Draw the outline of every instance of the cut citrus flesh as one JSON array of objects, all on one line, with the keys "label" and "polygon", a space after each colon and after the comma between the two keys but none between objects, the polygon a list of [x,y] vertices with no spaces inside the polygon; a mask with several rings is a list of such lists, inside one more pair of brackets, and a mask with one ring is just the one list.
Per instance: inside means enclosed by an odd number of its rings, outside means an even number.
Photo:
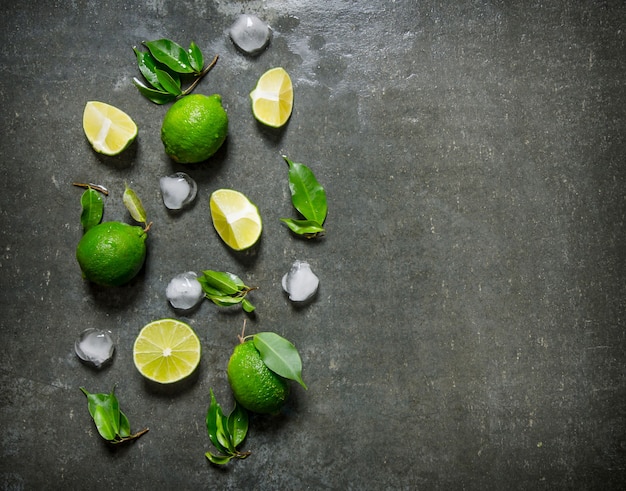
[{"label": "cut citrus flesh", "polygon": [[88,101],[85,107],[83,115],[83,128],[86,136],[95,151],[110,156],[117,155],[127,148],[136,138],[138,130],[136,125],[132,119],[126,113],[115,107],[105,103],[96,101]]},{"label": "cut citrus flesh", "polygon": [[213,224],[221,239],[231,248],[238,251],[248,249],[258,241],[262,231],[262,221],[257,207],[243,193],[230,189],[220,189],[213,192],[210,198],[210,207]]},{"label": "cut citrus flesh", "polygon": [[287,121],[291,114],[293,106],[293,89],[291,80],[287,72],[282,67],[277,67],[269,70],[260,77],[254,90],[249,94],[252,101],[252,111],[255,118],[260,122],[268,126],[277,128],[283,126]]},{"label": "cut citrus flesh", "polygon": [[166,318],[154,321],[143,327],[135,341],[133,349],[133,357],[136,368],[145,377],[153,381],[163,384],[173,383],[181,380],[192,374],[200,362],[201,348],[199,339],[191,327],[187,324],[178,320]]}]

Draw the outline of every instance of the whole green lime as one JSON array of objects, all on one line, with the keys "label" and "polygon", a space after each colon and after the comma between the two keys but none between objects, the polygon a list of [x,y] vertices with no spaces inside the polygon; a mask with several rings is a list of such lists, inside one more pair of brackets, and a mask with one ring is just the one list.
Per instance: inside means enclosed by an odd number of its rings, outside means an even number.
[{"label": "whole green lime", "polygon": [[216,153],[225,141],[228,131],[228,116],[222,105],[222,100],[219,94],[209,96],[195,94],[182,97],[171,106],[164,118],[161,130],[161,138],[165,148],[165,152],[175,161],[181,163],[195,163],[204,161]]},{"label": "whole green lime", "polygon": [[252,341],[247,341],[236,346],[229,361],[227,372],[229,382],[235,398],[244,408],[257,413],[277,413],[286,400],[289,394],[289,388],[288,381],[269,369],[263,361],[259,352]]},{"label": "whole green lime", "polygon": [[146,248],[145,241],[148,235],[141,227],[115,221],[104,222],[89,229],[83,236],[77,245],[76,257],[85,278],[97,284],[104,286],[119,286],[125,284],[135,277],[142,267],[146,256]]}]

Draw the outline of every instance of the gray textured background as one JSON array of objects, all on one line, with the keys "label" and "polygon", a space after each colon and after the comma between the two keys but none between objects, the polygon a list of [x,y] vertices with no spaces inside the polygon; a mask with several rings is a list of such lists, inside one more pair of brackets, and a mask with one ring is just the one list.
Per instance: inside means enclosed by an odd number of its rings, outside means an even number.
[{"label": "gray textured background", "polygon": [[[504,2],[500,1],[168,1],[112,1],[3,2],[0,11],[0,172],[0,337],[1,425],[0,488],[5,489],[617,489],[626,480],[625,251],[626,8],[621,1]],[[170,309],[163,292],[175,273],[204,269],[230,270],[261,289],[252,294],[259,313],[248,322],[248,333],[272,330],[292,340],[301,349],[308,392],[297,387],[280,417],[253,417],[245,447],[252,457],[218,470],[203,455],[211,446],[203,423],[212,387],[226,410],[232,406],[225,368],[245,316],[207,303],[185,318]],[[131,47],[161,37],[198,44],[207,58],[220,54],[218,65],[199,86],[196,93],[221,93],[231,120],[227,146],[208,163],[185,167],[174,165],[163,152],[158,131],[167,107],[155,106],[139,95],[130,80],[139,74]],[[112,190],[105,204],[105,220],[130,220],[120,198],[126,181],[140,194],[153,225],[146,268],[130,286],[108,291],[83,282],[73,252],[81,235],[79,191],[72,181],[94,181]],[[204,346],[198,375],[177,390],[157,390],[144,382],[132,364],[132,343],[144,323],[174,315],[192,324]],[[328,236],[315,244],[294,238],[278,219],[292,214],[282,153],[311,167],[329,194]],[[213,231],[207,206],[211,190],[233,186],[259,205],[266,226],[260,246],[251,254],[229,253]],[[105,158],[93,153],[81,130],[82,111],[87,100],[103,100],[127,111],[140,126],[137,143],[119,158]],[[251,116],[248,94],[262,73],[275,65],[288,69],[294,84],[296,107],[283,132],[263,131]],[[134,430],[148,425],[150,432],[134,444],[112,452],[95,433],[80,386],[106,393],[113,385]],[[240,12],[256,13],[275,29],[271,46],[254,60],[239,54],[226,35],[228,27]],[[113,364],[98,373],[81,364],[73,353],[73,342],[84,327],[110,328],[118,346]],[[280,289],[280,279],[295,259],[309,260],[322,283],[316,300],[306,308],[294,309]],[[196,205],[181,214],[169,214],[162,204],[157,178],[183,169],[200,184]]]}]

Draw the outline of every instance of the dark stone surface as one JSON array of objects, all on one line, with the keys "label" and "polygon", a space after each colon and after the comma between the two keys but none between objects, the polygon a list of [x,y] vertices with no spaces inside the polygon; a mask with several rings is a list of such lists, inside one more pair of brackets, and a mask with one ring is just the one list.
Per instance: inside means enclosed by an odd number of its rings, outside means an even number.
[{"label": "dark stone surface", "polygon": [[[3,2],[0,11],[0,134],[0,275],[1,489],[619,489],[626,480],[625,251],[626,7],[619,1],[492,2],[386,1],[175,1]],[[259,313],[248,321],[248,333],[272,330],[292,340],[301,349],[308,392],[295,385],[289,405],[279,417],[253,417],[245,447],[252,457],[218,470],[203,457],[211,447],[204,425],[211,387],[227,411],[233,404],[224,371],[244,318],[240,311],[223,311],[208,302],[184,317],[169,309],[164,292],[170,278],[181,271],[230,270],[261,289],[252,294]],[[131,81],[138,73],[131,47],[161,37],[198,44],[208,58],[217,53],[221,59],[196,92],[221,93],[232,123],[226,147],[210,162],[186,167],[173,164],[163,152],[158,130],[167,107],[154,106],[138,94]],[[131,221],[120,200],[126,181],[139,193],[152,221],[148,262],[140,277],[129,286],[106,291],[83,282],[73,252],[81,235],[79,190],[70,183],[85,180],[109,187],[104,219]],[[204,345],[198,374],[177,390],[158,390],[144,381],[132,365],[132,343],[143,324],[172,315],[191,323]],[[329,194],[328,236],[314,244],[293,238],[278,218],[292,215],[282,153],[311,167]],[[211,190],[231,186],[247,194],[260,208],[266,225],[260,247],[251,254],[232,254],[213,231],[207,206]],[[119,158],[104,158],[91,151],[80,126],[86,101],[99,99],[128,111],[140,128],[137,142]],[[288,125],[281,133],[262,130],[251,116],[248,94],[261,74],[273,66],[285,66],[295,85],[295,109]],[[151,428],[137,443],[112,451],[97,436],[79,386],[102,393],[114,387],[133,429]],[[238,13],[257,14],[275,29],[271,46],[257,58],[245,58],[231,43],[226,32]],[[111,329],[118,348],[113,363],[98,373],[81,364],[73,352],[74,339],[87,327]],[[309,260],[322,283],[314,303],[294,309],[280,289],[280,279],[295,259]],[[200,184],[196,205],[181,214],[168,214],[161,201],[157,178],[182,169]]]}]

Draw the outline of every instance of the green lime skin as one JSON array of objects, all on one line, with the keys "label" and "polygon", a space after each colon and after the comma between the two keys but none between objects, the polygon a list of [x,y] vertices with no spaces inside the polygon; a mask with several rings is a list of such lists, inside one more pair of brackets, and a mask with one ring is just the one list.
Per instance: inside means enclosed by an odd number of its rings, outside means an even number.
[{"label": "green lime skin", "polygon": [[134,226],[121,222],[111,221],[102,223],[89,229],[83,236],[76,247],[76,257],[85,278],[101,286],[120,286],[128,282],[137,275],[144,263],[146,255],[146,233],[140,226]]},{"label": "green lime skin", "polygon": [[241,406],[250,411],[263,414],[276,414],[287,400],[289,393],[288,380],[278,375],[267,367],[263,361],[259,352],[254,345],[253,341],[247,341],[236,346],[229,361],[227,372],[229,382],[235,398]]},{"label": "green lime skin", "polygon": [[222,105],[222,100],[219,94],[209,96],[198,94],[192,94],[181,98],[172,105],[165,115],[161,129],[161,138],[165,148],[165,152],[175,161],[179,163],[198,163],[206,160],[217,152],[224,142],[228,133],[228,116]]}]

